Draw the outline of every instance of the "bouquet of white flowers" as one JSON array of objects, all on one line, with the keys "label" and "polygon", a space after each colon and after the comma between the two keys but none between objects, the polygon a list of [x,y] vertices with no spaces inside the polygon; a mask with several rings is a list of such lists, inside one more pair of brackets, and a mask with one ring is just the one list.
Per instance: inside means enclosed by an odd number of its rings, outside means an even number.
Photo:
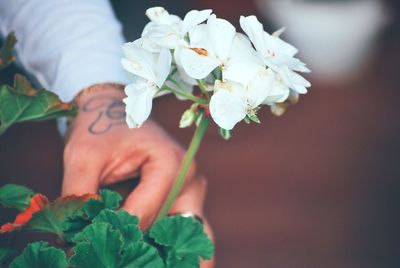
[{"label": "bouquet of white flowers", "polygon": [[[197,129],[185,158],[180,172],[160,216],[166,214],[182,187],[187,170],[194,157],[209,121],[209,115],[220,128],[221,135],[228,140],[232,128],[240,121],[261,123],[256,114],[262,105],[269,105],[275,114],[283,114],[284,103],[297,101],[298,95],[307,93],[307,89],[311,84],[296,72],[311,72],[304,63],[295,57],[298,51],[295,47],[279,38],[284,29],[271,34],[264,31],[263,26],[255,16],[240,17],[241,28],[248,36],[238,32],[230,22],[216,17],[211,10],[193,10],[187,13],[183,20],[175,15],[171,15],[163,7],[154,7],[147,10],[146,14],[150,21],[145,27],[140,38],[123,46],[125,57],[121,62],[123,66],[132,76],[132,83],[125,87],[126,121],[130,128],[140,127],[149,116],[152,108],[152,102],[155,97],[170,93],[175,94],[178,99],[192,101],[190,108],[184,112],[180,121],[180,127],[188,127],[196,121]],[[197,85],[201,91],[195,95],[192,88]]]},{"label": "bouquet of white flowers", "polygon": [[[145,27],[140,38],[123,46],[125,56],[122,60],[123,67],[132,74],[133,82],[126,87],[125,91],[128,97],[125,99],[128,125],[132,127],[139,127],[150,115],[153,98],[168,93],[173,93],[180,99],[188,99],[197,104],[183,115],[180,126],[187,127],[194,121],[198,114],[198,106],[209,110],[212,118],[223,130],[231,130],[239,121],[250,120],[258,122],[257,113],[260,105],[274,106],[287,100],[289,96],[306,93],[310,83],[296,72],[310,72],[306,65],[295,57],[297,49],[279,38],[283,28],[271,35],[263,30],[263,26],[255,16],[240,17],[240,24],[246,35],[236,32],[235,27],[227,21],[216,17],[211,10],[191,10],[182,21],[178,16],[169,14],[162,6],[147,9],[146,14],[151,21]],[[199,86],[202,93],[199,97],[192,94],[194,85]]]}]

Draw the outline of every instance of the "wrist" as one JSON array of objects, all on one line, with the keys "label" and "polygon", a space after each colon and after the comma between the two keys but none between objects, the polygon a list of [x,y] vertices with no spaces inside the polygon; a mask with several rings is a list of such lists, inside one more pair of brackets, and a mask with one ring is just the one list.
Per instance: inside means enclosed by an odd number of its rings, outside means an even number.
[{"label": "wrist", "polygon": [[72,101],[79,107],[78,114],[74,117],[67,119],[67,132],[66,139],[68,140],[72,130],[76,127],[73,125],[79,125],[88,127],[89,131],[92,127],[92,133],[96,134],[103,131],[97,130],[102,128],[103,126],[105,130],[110,124],[116,124],[120,121],[124,122],[125,118],[124,106],[122,100],[125,96],[122,85],[109,83],[102,84],[97,84],[82,90]]},{"label": "wrist", "polygon": [[89,87],[82,90],[74,97],[73,102],[80,106],[84,103],[89,99],[95,96],[108,94],[106,95],[114,97],[116,98],[123,99],[125,96],[123,89],[123,85],[110,83],[104,83],[102,84],[97,84]]}]

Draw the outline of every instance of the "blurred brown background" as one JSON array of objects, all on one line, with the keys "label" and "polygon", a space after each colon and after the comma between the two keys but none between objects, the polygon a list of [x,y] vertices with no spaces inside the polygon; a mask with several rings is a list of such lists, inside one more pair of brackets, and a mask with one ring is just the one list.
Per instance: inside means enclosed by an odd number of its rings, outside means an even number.
[{"label": "blurred brown background", "polygon": [[[314,84],[309,92],[281,118],[272,117],[267,109],[261,110],[262,125],[238,125],[230,142],[223,141],[218,135],[215,126],[210,129],[197,159],[209,182],[207,212],[217,236],[217,267],[272,267],[276,268],[341,267],[400,267],[400,154],[400,64],[400,3],[394,0],[385,2],[387,23],[375,34],[365,58],[347,78],[341,74],[327,78],[316,69],[308,78]],[[62,176],[62,161],[63,141],[58,135],[54,122],[21,124],[11,129],[0,139],[0,185],[11,182],[25,184],[54,198],[58,195]],[[264,16],[262,5],[240,0],[220,1],[132,1],[112,1],[118,17],[124,24],[127,40],[136,39],[147,21],[143,14],[147,7],[160,5],[181,16],[191,9],[212,8],[217,15],[236,23],[240,15],[258,14],[264,21],[266,29],[271,30],[281,28],[278,22]],[[172,96],[155,101],[153,116],[183,144],[188,144],[193,129],[178,130],[178,118],[189,103],[176,101]],[[337,44],[337,58],[347,51],[342,42]],[[335,2],[363,2],[367,1],[315,1],[304,1],[329,5]],[[343,28],[356,36],[363,26],[355,27]],[[7,75],[2,74],[1,82],[10,81],[13,70],[9,70]],[[0,221],[4,221],[12,215],[2,212]],[[282,2],[303,2],[299,1],[282,0]],[[348,39],[349,45],[357,40]],[[299,56],[307,63],[307,57]]]}]

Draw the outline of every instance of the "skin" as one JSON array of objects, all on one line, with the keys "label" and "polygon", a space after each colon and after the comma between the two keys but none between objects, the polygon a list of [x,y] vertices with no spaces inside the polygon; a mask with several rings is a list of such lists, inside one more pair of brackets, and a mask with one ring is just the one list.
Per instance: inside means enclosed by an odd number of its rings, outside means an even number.
[{"label": "skin", "polygon": [[[127,179],[140,174],[141,180],[139,184],[126,199],[123,208],[129,212],[140,217],[140,227],[144,230],[148,228],[155,219],[165,200],[170,190],[184,155],[184,149],[152,120],[148,120],[140,129],[129,129],[125,122],[125,107],[122,101],[125,95],[119,86],[105,84],[93,86],[94,90],[78,98],[79,112],[70,127],[64,154],[64,176],[62,190],[62,195],[81,194],[97,192],[100,187],[110,185]],[[206,191],[206,181],[204,177],[197,175],[195,163],[189,170],[183,190],[170,211],[173,214],[191,211],[205,220],[203,208]],[[214,267],[214,260],[201,263],[202,268]],[[205,229],[209,236],[213,238],[212,231],[206,219],[205,221]]]}]

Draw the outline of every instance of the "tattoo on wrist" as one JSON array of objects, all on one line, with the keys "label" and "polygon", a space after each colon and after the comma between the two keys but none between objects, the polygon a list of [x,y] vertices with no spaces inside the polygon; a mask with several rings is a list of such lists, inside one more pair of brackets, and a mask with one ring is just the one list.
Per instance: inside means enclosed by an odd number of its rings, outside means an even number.
[{"label": "tattoo on wrist", "polygon": [[97,113],[96,118],[92,121],[88,127],[88,131],[92,134],[96,135],[100,135],[105,133],[109,131],[115,126],[120,125],[125,123],[125,106],[122,100],[118,98],[111,96],[104,95],[102,96],[95,96],[87,100],[83,105],[81,111],[85,113]]}]

